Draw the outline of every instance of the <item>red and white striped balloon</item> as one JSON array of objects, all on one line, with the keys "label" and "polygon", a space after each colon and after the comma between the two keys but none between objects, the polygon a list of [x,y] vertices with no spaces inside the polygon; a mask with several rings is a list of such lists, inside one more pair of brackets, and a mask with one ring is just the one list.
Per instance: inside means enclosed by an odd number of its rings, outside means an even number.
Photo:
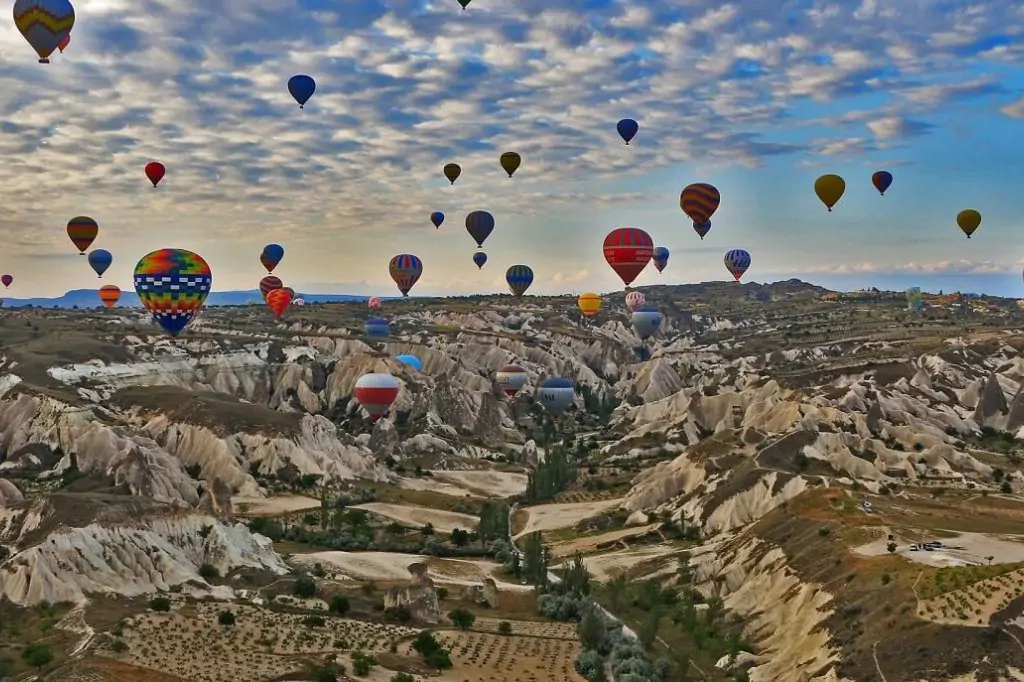
[{"label": "red and white striped balloon", "polygon": [[506,394],[510,398],[514,398],[528,381],[528,373],[522,366],[511,364],[503,367],[496,373],[496,380],[499,386]]},{"label": "red and white striped balloon", "polygon": [[389,374],[381,373],[368,373],[359,378],[354,387],[353,395],[368,414],[373,422],[376,422],[387,413],[400,392],[401,384],[398,380]]},{"label": "red and white striped balloon", "polygon": [[627,308],[630,312],[634,312],[645,304],[646,301],[645,296],[642,292],[634,290],[626,294],[625,300]]},{"label": "red and white striped balloon", "polygon": [[368,299],[368,306],[373,309],[378,309],[382,307],[382,301],[380,297],[374,296]]}]

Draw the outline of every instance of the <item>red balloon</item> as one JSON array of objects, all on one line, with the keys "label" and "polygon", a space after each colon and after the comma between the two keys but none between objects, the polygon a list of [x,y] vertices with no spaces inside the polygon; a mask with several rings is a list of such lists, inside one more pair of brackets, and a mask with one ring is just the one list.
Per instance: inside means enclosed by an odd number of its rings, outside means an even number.
[{"label": "red balloon", "polygon": [[370,373],[362,376],[356,383],[353,390],[353,396],[367,412],[373,422],[377,422],[389,409],[399,394],[401,386],[400,382],[389,374],[381,373]]},{"label": "red balloon", "polygon": [[69,33],[59,42],[58,48],[62,54],[69,44],[71,40],[71,34]]},{"label": "red balloon", "polygon": [[145,166],[145,173],[147,177],[152,183],[154,188],[155,188],[165,175],[166,171],[165,167],[163,164],[154,161]]},{"label": "red balloon", "polygon": [[0,277],[0,281],[4,286],[5,288],[10,286],[14,280],[13,276],[9,274],[5,274]]},{"label": "red balloon", "polygon": [[264,300],[266,300],[269,292],[275,290],[283,288],[283,283],[281,279],[273,275],[269,275],[262,278],[259,284],[259,288]]},{"label": "red balloon", "polygon": [[293,298],[292,290],[285,288],[281,288],[267,292],[266,301],[268,306],[274,314],[276,320],[278,319],[285,313]]},{"label": "red balloon", "polygon": [[604,240],[603,250],[605,259],[608,263],[622,279],[626,286],[630,285],[642,271],[653,257],[654,244],[650,235],[643,230],[636,228],[617,228],[609,233]]}]

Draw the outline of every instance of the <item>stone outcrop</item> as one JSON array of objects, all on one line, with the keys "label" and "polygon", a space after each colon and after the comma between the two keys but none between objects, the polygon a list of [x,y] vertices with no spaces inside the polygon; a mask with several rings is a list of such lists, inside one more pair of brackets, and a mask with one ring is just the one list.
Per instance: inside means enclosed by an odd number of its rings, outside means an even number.
[{"label": "stone outcrop", "polygon": [[411,579],[408,585],[388,588],[385,592],[384,597],[385,609],[400,608],[404,607],[409,611],[413,618],[419,621],[432,624],[440,622],[441,618],[440,607],[436,591],[432,580],[428,574],[427,564],[420,562],[408,565]]}]

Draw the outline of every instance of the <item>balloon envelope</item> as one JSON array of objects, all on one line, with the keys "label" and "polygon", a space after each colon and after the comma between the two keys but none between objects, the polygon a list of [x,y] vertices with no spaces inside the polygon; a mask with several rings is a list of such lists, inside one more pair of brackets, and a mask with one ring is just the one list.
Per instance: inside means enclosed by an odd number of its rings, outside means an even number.
[{"label": "balloon envelope", "polygon": [[374,296],[368,299],[368,306],[372,309],[378,309],[382,307],[382,301],[380,297]]},{"label": "balloon envelope", "polygon": [[435,228],[439,228],[444,221],[445,217],[443,213],[439,211],[436,211],[430,214],[430,219]]},{"label": "balloon envelope", "polygon": [[6,287],[8,287],[13,283],[14,279],[12,275],[8,274],[3,274],[0,278],[0,282]]},{"label": "balloon envelope", "polygon": [[199,255],[183,249],[165,248],[146,254],[136,265],[133,275],[135,288],[141,303],[149,311],[164,330],[174,337],[181,333],[192,320],[207,298],[212,284],[212,273],[206,261]]},{"label": "balloon envelope", "polygon": [[389,320],[381,318],[368,318],[364,324],[364,332],[366,336],[378,338],[388,337],[390,328]]},{"label": "balloon envelope", "polygon": [[148,163],[145,167],[144,172],[149,180],[155,188],[165,175],[166,171],[165,165],[156,161]]},{"label": "balloon envelope", "polygon": [[274,315],[275,319],[279,319],[284,314],[294,298],[294,294],[292,290],[288,288],[280,288],[269,291],[266,297],[266,303]]},{"label": "balloon envelope", "polygon": [[101,301],[107,308],[111,308],[115,306],[121,295],[121,291],[119,287],[115,285],[105,285],[99,289],[98,295]]},{"label": "balloon envelope", "polygon": [[632,312],[643,306],[646,300],[645,296],[642,292],[633,290],[627,293],[625,297],[625,301],[627,309]]},{"label": "balloon envelope", "polygon": [[693,222],[693,227],[698,236],[703,240],[706,235],[712,227],[712,223],[710,219],[702,223]]},{"label": "balloon envelope", "polygon": [[267,275],[260,280],[259,285],[259,289],[265,302],[269,293],[269,292],[283,287],[283,283],[281,279],[272,275]]},{"label": "balloon envelope", "polygon": [[405,354],[396,356],[395,359],[403,364],[413,367],[417,372],[422,371],[422,363],[420,359],[412,355]]},{"label": "balloon envelope", "polygon": [[282,246],[276,243],[266,244],[261,253],[260,258],[261,263],[269,274],[274,270],[283,258],[285,252]]},{"label": "balloon envelope", "polygon": [[662,317],[659,311],[650,307],[641,307],[632,313],[631,319],[634,330],[637,335],[641,340],[645,340],[657,332],[662,321]]},{"label": "balloon envelope", "polygon": [[293,98],[298,102],[302,109],[305,103],[311,98],[314,93],[316,88],[316,84],[313,78],[304,74],[298,74],[291,77],[288,82],[288,89]]},{"label": "balloon envelope", "polygon": [[99,228],[97,222],[91,218],[86,216],[78,216],[71,219],[67,225],[67,234],[75,246],[80,252],[83,255],[97,237]]},{"label": "balloon envelope", "polygon": [[461,166],[454,163],[449,163],[444,166],[443,171],[444,175],[450,182],[453,186],[456,180],[461,176]]},{"label": "balloon envelope", "polygon": [[486,211],[480,210],[476,210],[467,215],[465,222],[467,231],[477,244],[477,248],[482,248],[484,242],[493,231],[495,227],[495,220],[492,214]]},{"label": "balloon envelope", "polygon": [[69,0],[15,0],[13,11],[14,23],[21,34],[38,55],[40,63],[49,63],[49,57],[69,35],[75,23],[75,11]]},{"label": "balloon envelope", "polygon": [[842,177],[832,174],[821,175],[815,182],[814,187],[815,192],[818,197],[826,206],[830,212],[843,195],[845,191],[845,181]]},{"label": "balloon envelope", "polygon": [[59,50],[62,54],[69,45],[71,40],[70,32],[61,41],[58,45]]},{"label": "balloon envelope", "polygon": [[670,253],[666,247],[656,247],[653,252],[652,259],[656,269],[661,273],[667,265]]},{"label": "balloon envelope", "polygon": [[513,177],[513,175],[520,166],[522,161],[521,157],[518,153],[512,152],[506,152],[501,154],[499,162],[503,170],[507,173],[509,178]]},{"label": "balloon envelope", "polygon": [[479,251],[472,256],[473,261],[477,266],[480,270],[486,263],[488,258],[486,253]]},{"label": "balloon envelope", "polygon": [[525,265],[513,265],[508,268],[506,272],[506,281],[512,294],[517,297],[524,295],[534,280],[534,274],[531,268]]},{"label": "balloon envelope", "polygon": [[598,313],[602,305],[602,299],[600,295],[591,292],[587,292],[580,295],[578,299],[578,305],[582,314],[587,317],[592,317]]},{"label": "balloon envelope", "polygon": [[496,380],[500,388],[505,392],[508,397],[513,398],[522,388],[528,382],[528,372],[522,367],[515,364],[510,364],[501,368],[496,374]]},{"label": "balloon envelope", "polygon": [[401,386],[400,382],[389,374],[381,373],[368,373],[358,379],[353,390],[353,396],[360,404],[368,414],[373,422],[377,422],[389,409],[397,397]]},{"label": "balloon envelope", "polygon": [[88,257],[88,261],[93,270],[101,277],[112,263],[112,254],[108,251],[104,249],[96,249],[89,252]]},{"label": "balloon envelope", "polygon": [[733,249],[726,253],[724,260],[725,265],[728,270],[734,277],[738,282],[751,264],[751,257],[749,253],[742,249]]},{"label": "balloon envelope", "polygon": [[423,267],[422,262],[417,256],[410,254],[400,254],[393,257],[389,263],[389,273],[403,295],[408,297],[408,293],[420,278],[422,274]]},{"label": "balloon envelope", "polygon": [[893,177],[891,173],[887,171],[877,171],[872,176],[872,183],[877,190],[884,196],[885,191],[890,187],[893,181]]},{"label": "balloon envelope", "polygon": [[972,209],[968,209],[960,212],[957,216],[956,221],[961,230],[966,234],[969,239],[980,225],[982,220],[981,214],[977,211]]},{"label": "balloon envelope", "polygon": [[604,240],[603,251],[606,261],[621,278],[626,286],[631,284],[646,266],[653,256],[653,241],[648,233],[638,228],[617,228],[609,233]]},{"label": "balloon envelope", "polygon": [[620,136],[624,141],[627,146],[639,131],[639,125],[635,120],[627,118],[620,120],[617,124],[617,130]]},{"label": "balloon envelope", "polygon": [[703,224],[710,219],[720,205],[721,197],[719,190],[712,185],[705,183],[696,183],[687,186],[682,191],[680,197],[680,205],[683,211],[695,222]]},{"label": "balloon envelope", "polygon": [[565,378],[549,378],[542,383],[538,390],[538,396],[540,401],[549,412],[557,415],[562,413],[573,403],[575,396],[574,386],[572,380]]}]

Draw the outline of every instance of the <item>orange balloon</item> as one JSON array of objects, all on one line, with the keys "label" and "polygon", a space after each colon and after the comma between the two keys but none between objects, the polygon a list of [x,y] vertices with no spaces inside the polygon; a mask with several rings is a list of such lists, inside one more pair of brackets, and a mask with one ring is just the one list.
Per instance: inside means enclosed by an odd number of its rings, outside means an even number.
[{"label": "orange balloon", "polygon": [[103,304],[108,308],[113,308],[117,303],[121,295],[121,291],[119,287],[115,285],[104,285],[99,291],[99,297]]},{"label": "orange balloon", "polygon": [[269,291],[266,298],[268,306],[274,314],[275,319],[279,319],[286,311],[292,300],[294,295],[291,289],[285,288]]}]

